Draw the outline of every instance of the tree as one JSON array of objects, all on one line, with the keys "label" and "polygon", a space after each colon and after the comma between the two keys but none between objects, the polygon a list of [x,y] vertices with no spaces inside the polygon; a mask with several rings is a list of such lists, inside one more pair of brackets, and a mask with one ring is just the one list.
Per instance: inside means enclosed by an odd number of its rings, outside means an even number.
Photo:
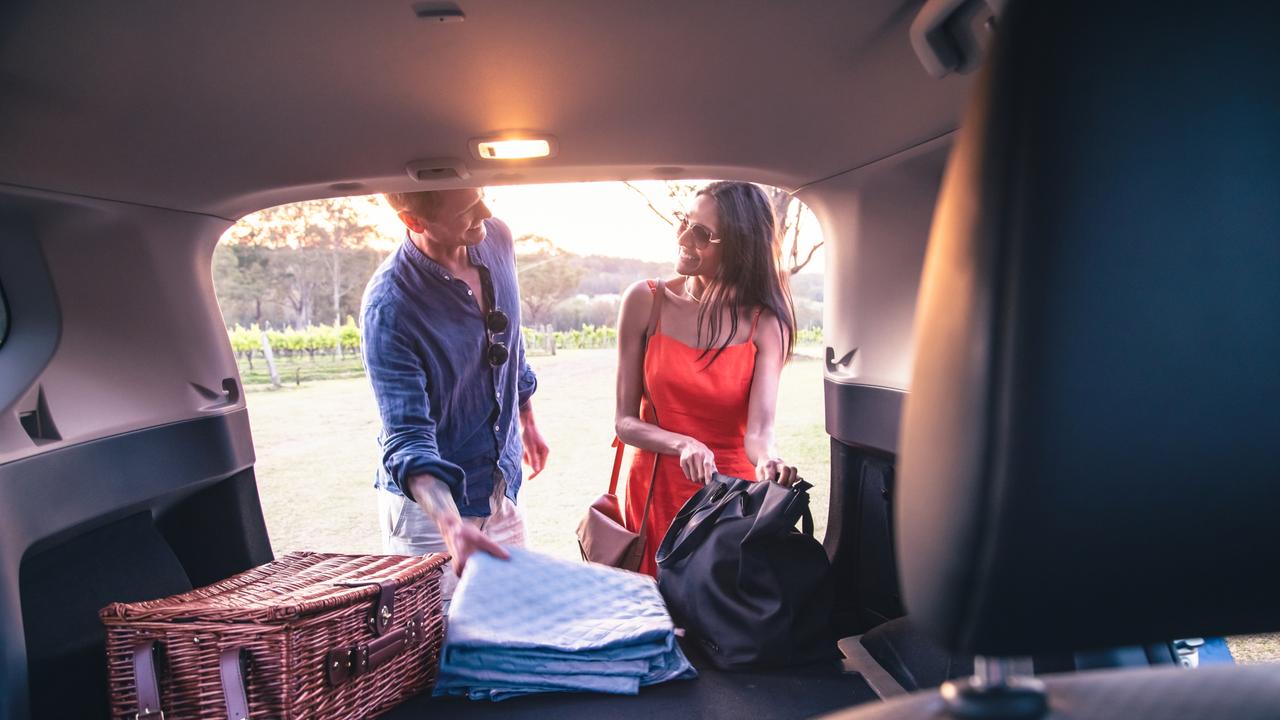
[{"label": "tree", "polygon": [[815,254],[823,245],[825,241],[819,241],[810,246],[806,251],[802,251],[800,232],[801,222],[804,216],[804,207],[790,192],[772,186],[762,185],[772,205],[779,226],[778,230],[781,241],[783,265],[791,275],[795,275],[811,262]]},{"label": "tree", "polygon": [[215,249],[213,267],[214,280],[225,321],[230,325],[244,324],[259,325],[264,321],[264,304],[269,305],[275,300],[270,267],[270,251],[259,245],[221,244]]},{"label": "tree", "polygon": [[339,326],[344,312],[343,298],[366,281],[378,259],[378,254],[367,246],[376,231],[368,221],[370,206],[378,201],[372,195],[363,197],[326,199],[283,205],[261,211],[244,219],[228,233],[228,242],[235,245],[263,248],[268,256],[268,273],[274,294],[289,307],[294,321],[303,326],[309,325],[316,317],[320,306],[332,314],[334,327]]},{"label": "tree", "polygon": [[573,262],[573,256],[556,247],[550,240],[536,235],[524,235],[516,241],[517,254],[516,259],[521,297],[527,322],[531,325],[539,325],[548,321],[555,306],[575,293],[581,281],[583,270]]},{"label": "tree", "polygon": [[[782,267],[791,275],[795,275],[811,262],[815,254],[823,245],[825,241],[818,241],[804,250],[801,241],[801,223],[805,210],[802,204],[790,193],[782,189],[767,185],[759,185],[765,193],[774,211],[778,226],[778,234],[781,250]],[[686,209],[691,205],[699,186],[691,183],[674,181],[666,181],[666,199],[658,199],[629,182],[623,183],[642,197],[651,211],[666,222],[674,226],[675,211]]]}]

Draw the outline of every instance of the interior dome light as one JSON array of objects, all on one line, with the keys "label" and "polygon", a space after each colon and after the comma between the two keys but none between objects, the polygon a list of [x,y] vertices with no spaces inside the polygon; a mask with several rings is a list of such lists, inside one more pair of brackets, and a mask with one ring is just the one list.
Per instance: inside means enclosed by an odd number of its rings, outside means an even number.
[{"label": "interior dome light", "polygon": [[522,138],[518,139],[487,139],[475,141],[474,152],[481,160],[502,160],[525,159],[547,157],[553,153],[553,147],[551,141],[545,138]]}]

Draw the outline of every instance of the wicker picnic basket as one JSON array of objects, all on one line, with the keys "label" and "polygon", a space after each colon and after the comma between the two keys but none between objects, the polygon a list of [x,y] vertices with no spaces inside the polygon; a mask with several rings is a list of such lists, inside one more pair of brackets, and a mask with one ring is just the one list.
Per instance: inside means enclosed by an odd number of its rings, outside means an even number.
[{"label": "wicker picnic basket", "polygon": [[445,554],[424,557],[338,555],[298,552],[203,588],[159,600],[111,604],[99,613],[106,628],[110,699],[113,718],[175,718],[315,720],[375,717],[434,684],[443,634],[440,583]]}]

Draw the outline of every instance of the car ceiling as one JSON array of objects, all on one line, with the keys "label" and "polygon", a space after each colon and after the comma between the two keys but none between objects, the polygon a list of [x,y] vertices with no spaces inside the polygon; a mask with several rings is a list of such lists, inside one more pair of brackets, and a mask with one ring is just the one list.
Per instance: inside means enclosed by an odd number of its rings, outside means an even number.
[{"label": "car ceiling", "polygon": [[[320,196],[447,186],[658,177],[736,177],[798,188],[937,138],[954,129],[968,78],[933,79],[919,66],[906,31],[920,3],[895,0],[832,1],[460,0],[465,23],[419,20],[409,0],[224,1],[213,3],[9,0],[0,13],[0,183],[234,218],[268,205]],[[516,128],[554,134],[560,149],[555,158],[509,164],[468,159],[468,139]],[[437,157],[465,158],[472,175],[466,182],[414,183],[403,170],[410,160]]]}]

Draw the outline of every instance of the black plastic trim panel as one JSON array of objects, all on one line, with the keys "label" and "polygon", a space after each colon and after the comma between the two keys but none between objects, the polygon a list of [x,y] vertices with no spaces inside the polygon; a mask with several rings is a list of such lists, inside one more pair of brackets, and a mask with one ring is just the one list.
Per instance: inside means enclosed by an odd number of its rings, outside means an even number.
[{"label": "black plastic trim panel", "polygon": [[838,383],[826,378],[824,385],[827,433],[833,438],[849,446],[868,448],[891,454],[897,454],[899,428],[906,392],[897,389],[868,385]]},{"label": "black plastic trim panel", "polygon": [[[28,668],[19,577],[24,560],[45,555],[83,535],[141,513],[152,515],[157,529],[191,579],[201,584],[271,559],[271,552],[252,474],[254,455],[246,410],[142,430],[77,445],[0,465],[0,717],[20,720],[29,716]],[[94,592],[93,588],[66,588],[66,592]]]}]

